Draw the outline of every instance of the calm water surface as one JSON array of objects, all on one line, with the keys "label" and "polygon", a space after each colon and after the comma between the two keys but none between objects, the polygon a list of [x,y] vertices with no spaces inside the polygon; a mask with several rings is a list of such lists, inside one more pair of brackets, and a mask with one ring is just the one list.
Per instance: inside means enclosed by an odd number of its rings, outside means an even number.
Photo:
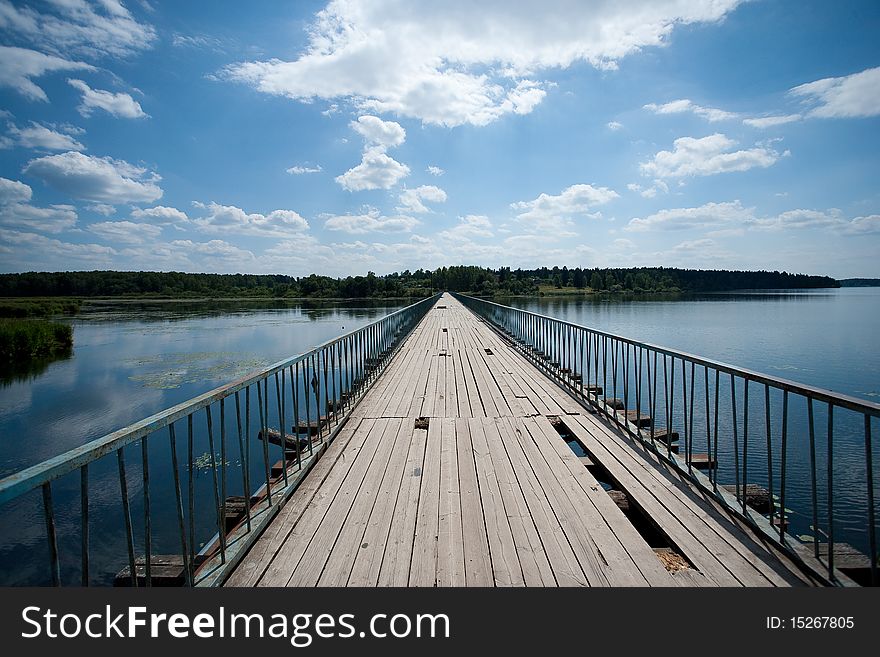
[{"label": "calm water surface", "polygon": [[[191,304],[175,303],[90,305],[74,320],[75,342],[73,357],[49,364],[41,373],[3,381],[0,390],[0,477],[15,472],[225,383],[363,325],[400,306],[359,302],[328,305]],[[671,300],[514,299],[510,304],[580,324],[877,402],[880,397],[880,288],[855,288],[801,292],[740,293]],[[35,559],[34,552],[45,552],[45,534],[39,494],[22,500],[0,518],[0,584],[45,583],[47,554]],[[120,529],[118,481],[111,458],[94,473],[93,511],[94,561],[112,570],[124,565],[125,556],[119,554]],[[53,484],[61,543],[71,551],[62,571],[67,580],[76,581],[79,504],[78,480]],[[834,503],[844,539],[862,547],[866,541],[863,492],[848,500],[844,491]],[[176,550],[175,518],[154,519],[155,553]],[[850,458],[853,471],[864,470],[864,454],[842,434],[835,458],[845,469]],[[807,504],[809,491],[803,477],[791,484],[791,506]],[[809,518],[802,513],[794,520],[796,533],[810,533]],[[170,474],[153,473],[156,489],[170,488]],[[168,460],[161,446],[151,445],[151,459]],[[209,475],[196,482],[203,494],[211,488]],[[138,488],[132,488],[133,514],[137,517]],[[112,512],[103,518],[99,509],[104,498]],[[803,459],[792,458],[793,468],[803,467]],[[103,544],[96,538],[105,532]]]},{"label": "calm water surface", "polygon": [[510,305],[645,342],[683,351],[774,376],[829,389],[875,402],[880,398],[880,288],[842,288],[804,291],[718,294],[676,301],[516,299],[510,301]]}]

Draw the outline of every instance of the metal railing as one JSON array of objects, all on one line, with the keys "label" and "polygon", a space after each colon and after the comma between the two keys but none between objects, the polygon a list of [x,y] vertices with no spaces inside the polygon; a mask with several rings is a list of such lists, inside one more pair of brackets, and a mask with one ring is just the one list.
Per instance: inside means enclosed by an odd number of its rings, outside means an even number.
[{"label": "metal railing", "polygon": [[[0,513],[32,520],[21,524],[32,539],[40,515],[44,516],[44,549],[28,549],[25,559],[5,559],[0,566],[30,573],[25,583],[147,585],[157,584],[218,585],[224,580],[343,426],[351,410],[387,364],[391,356],[436,301],[438,294],[392,313],[368,325],[71,450],[0,480]],[[63,490],[63,509],[53,499],[53,488]],[[59,532],[59,517],[65,524]]]},{"label": "metal railing", "polygon": [[830,583],[853,584],[845,573],[861,573],[862,583],[878,584],[877,518],[875,504],[875,457],[871,434],[880,415],[880,405],[826,390],[801,384],[489,301],[455,294],[463,304],[505,336],[527,358],[590,409],[601,414],[620,429],[644,444],[773,540],[797,560]]}]

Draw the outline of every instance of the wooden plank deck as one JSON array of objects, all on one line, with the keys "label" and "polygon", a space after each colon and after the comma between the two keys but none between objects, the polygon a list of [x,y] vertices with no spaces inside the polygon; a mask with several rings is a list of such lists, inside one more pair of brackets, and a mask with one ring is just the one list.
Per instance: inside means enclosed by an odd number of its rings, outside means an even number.
[{"label": "wooden plank deck", "polygon": [[[276,518],[227,580],[226,586],[783,586],[811,584],[792,563],[745,529],[709,497],[701,494],[651,453],[590,412],[540,372],[500,336],[448,294],[442,297],[408,338],[381,377],[354,410],[348,422]],[[559,418],[623,491],[653,529],[646,534],[624,514],[557,432],[549,418]],[[657,535],[687,566],[670,570],[658,556]],[[429,417],[428,429],[414,428],[418,417]]]}]

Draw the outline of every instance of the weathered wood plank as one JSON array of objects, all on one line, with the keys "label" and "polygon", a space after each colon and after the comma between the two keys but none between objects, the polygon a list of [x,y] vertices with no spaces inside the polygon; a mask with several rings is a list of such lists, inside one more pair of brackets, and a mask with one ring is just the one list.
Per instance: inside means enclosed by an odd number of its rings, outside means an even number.
[{"label": "weathered wood plank", "polygon": [[496,473],[493,468],[486,437],[484,431],[481,418],[473,418],[468,424],[472,441],[477,474],[492,559],[493,576],[496,586],[523,586],[525,583],[513,536],[505,509]]},{"label": "weathered wood plank", "polygon": [[458,418],[455,422],[462,517],[462,529],[465,575],[466,586],[491,586],[494,582],[492,565],[486,525],[483,513],[483,506],[477,477],[475,461],[470,429],[470,419]]},{"label": "weathered wood plank", "polygon": [[536,528],[531,512],[527,504],[503,444],[503,440],[495,418],[481,418],[482,424],[493,467],[501,493],[526,586],[556,586],[557,582]]},{"label": "weathered wood plank", "polygon": [[440,489],[436,581],[437,586],[464,586],[466,582],[460,484],[458,468],[458,457],[456,423],[455,418],[444,418],[441,425],[440,469]]},{"label": "weathered wood plank", "polygon": [[376,586],[388,539],[399,491],[401,488],[408,454],[415,430],[409,417],[401,421],[391,452],[391,456],[380,486],[347,582],[348,586]]},{"label": "weathered wood plank", "polygon": [[407,459],[390,526],[383,559],[379,573],[378,586],[407,586],[409,579],[413,543],[425,456],[427,430],[414,429],[409,447]]},{"label": "weathered wood plank", "polygon": [[318,578],[314,578],[314,570],[310,576],[304,575],[291,579],[291,585],[308,586],[315,584],[322,586],[344,586],[348,582],[355,559],[359,557],[369,518],[378,499],[378,494],[401,433],[401,426],[409,420],[396,418],[387,421],[376,453],[359,488],[354,496],[353,504],[341,525],[341,529],[329,554],[326,558],[326,563]]},{"label": "weathered wood plank", "polygon": [[441,418],[433,418],[429,425],[426,441],[424,464],[419,494],[411,565],[408,584],[412,586],[425,587],[433,587],[436,583],[439,520],[441,455],[442,430],[443,424]]}]

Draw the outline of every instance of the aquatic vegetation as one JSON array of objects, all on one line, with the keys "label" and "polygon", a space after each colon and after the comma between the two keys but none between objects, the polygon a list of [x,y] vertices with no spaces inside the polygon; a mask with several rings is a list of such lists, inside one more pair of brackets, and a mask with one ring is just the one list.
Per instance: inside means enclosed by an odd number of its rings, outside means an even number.
[{"label": "aquatic vegetation", "polygon": [[5,299],[0,302],[0,317],[15,318],[40,317],[47,317],[64,314],[69,315],[78,313],[81,306],[81,300],[74,298],[26,298],[24,299]]},{"label": "aquatic vegetation", "polygon": [[73,344],[73,327],[68,324],[38,320],[14,319],[0,319],[0,367],[7,367],[13,364],[60,354],[69,354]]},{"label": "aquatic vegetation", "polygon": [[197,384],[209,381],[226,382],[243,376],[269,364],[268,360],[247,355],[224,352],[192,352],[165,354],[127,360],[126,364],[140,371],[129,375],[130,380],[137,382],[147,388],[158,389],[175,389],[187,384]]}]

